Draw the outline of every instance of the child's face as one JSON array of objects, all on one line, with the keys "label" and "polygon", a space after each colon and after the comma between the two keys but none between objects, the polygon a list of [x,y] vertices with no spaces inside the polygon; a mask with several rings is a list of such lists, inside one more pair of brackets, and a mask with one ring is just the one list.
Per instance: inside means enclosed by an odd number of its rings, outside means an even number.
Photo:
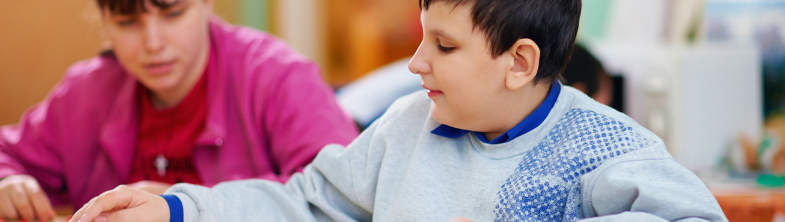
[{"label": "child's face", "polygon": [[212,11],[212,0],[181,0],[167,9],[161,9],[155,6],[149,1],[145,1],[144,5],[147,11],[129,15],[115,14],[108,9],[102,9],[104,30],[112,45],[113,50],[123,67],[149,89],[156,92],[176,91],[183,86],[189,75],[200,75],[202,70],[197,64],[207,56],[209,43],[208,21]]},{"label": "child's face", "polygon": [[433,101],[431,108],[432,115],[436,121],[458,128],[481,132],[489,132],[505,127],[494,123],[495,116],[499,111],[506,109],[505,104],[509,104],[507,89],[505,85],[505,71],[509,69],[512,64],[511,56],[506,53],[495,59],[491,56],[490,49],[483,32],[479,30],[475,30],[470,17],[470,6],[448,4],[436,2],[421,13],[421,20],[424,31],[422,42],[409,64],[410,72],[421,75],[421,81],[424,88],[430,90],[428,94]]}]

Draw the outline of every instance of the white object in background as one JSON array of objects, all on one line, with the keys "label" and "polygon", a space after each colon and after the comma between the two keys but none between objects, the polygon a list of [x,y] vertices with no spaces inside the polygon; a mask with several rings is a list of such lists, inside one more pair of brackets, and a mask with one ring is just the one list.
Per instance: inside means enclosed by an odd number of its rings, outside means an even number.
[{"label": "white object in background", "polygon": [[408,68],[408,63],[411,58],[405,58],[387,65],[370,73],[338,90],[337,94],[339,105],[351,115],[361,126],[366,127],[372,123],[377,118],[398,98],[422,89],[420,76],[411,73]]},{"label": "white object in background", "polygon": [[683,165],[692,171],[702,171],[714,167],[727,148],[736,142],[738,134],[760,135],[762,127],[762,89],[760,52],[754,44],[708,44],[692,47],[655,44],[632,44],[594,43],[587,46],[611,73],[623,74],[625,81],[625,111],[636,121],[659,135],[665,142],[672,155]]},{"label": "white object in background", "polygon": [[293,48],[307,57],[314,60],[319,64],[324,64],[326,38],[324,37],[326,24],[324,19],[321,16],[320,9],[326,4],[322,1],[316,0],[286,0],[282,1],[276,1],[276,18],[275,22],[279,36],[289,44]]},{"label": "white object in background", "polygon": [[614,42],[630,42],[653,43],[658,43],[663,41],[668,8],[668,0],[615,0],[613,3],[608,21],[609,21],[606,32],[606,40]]},{"label": "white object in background", "polygon": [[688,43],[688,36],[691,28],[695,25],[700,25],[698,21],[702,20],[704,8],[704,0],[671,0],[670,15],[670,19],[667,31],[667,38],[669,43],[678,44],[684,44]]}]

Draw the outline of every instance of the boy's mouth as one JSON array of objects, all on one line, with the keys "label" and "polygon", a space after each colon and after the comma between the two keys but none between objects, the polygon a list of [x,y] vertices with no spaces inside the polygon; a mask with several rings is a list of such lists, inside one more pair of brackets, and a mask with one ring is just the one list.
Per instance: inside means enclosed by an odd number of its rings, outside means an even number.
[{"label": "boy's mouth", "polygon": [[154,76],[161,76],[167,74],[172,71],[176,62],[175,58],[170,60],[162,60],[145,63],[143,66],[146,71],[150,74]]},{"label": "boy's mouth", "polygon": [[443,93],[442,91],[431,89],[423,85],[422,86],[423,88],[427,90],[427,95],[432,98],[433,97],[440,95],[444,94]]}]

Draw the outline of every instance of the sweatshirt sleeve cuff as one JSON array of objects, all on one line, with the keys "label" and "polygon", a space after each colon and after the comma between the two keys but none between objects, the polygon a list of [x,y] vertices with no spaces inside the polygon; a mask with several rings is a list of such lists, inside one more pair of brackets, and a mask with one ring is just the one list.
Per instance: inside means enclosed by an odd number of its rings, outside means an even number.
[{"label": "sweatshirt sleeve cuff", "polygon": [[170,222],[184,222],[184,218],[183,207],[181,200],[176,196],[171,194],[160,195],[164,198],[168,204],[169,208]]},{"label": "sweatshirt sleeve cuff", "polygon": [[194,200],[189,196],[187,194],[183,193],[170,192],[170,194],[176,196],[180,200],[182,204],[183,215],[183,220],[186,222],[197,222],[199,218],[199,211]]}]

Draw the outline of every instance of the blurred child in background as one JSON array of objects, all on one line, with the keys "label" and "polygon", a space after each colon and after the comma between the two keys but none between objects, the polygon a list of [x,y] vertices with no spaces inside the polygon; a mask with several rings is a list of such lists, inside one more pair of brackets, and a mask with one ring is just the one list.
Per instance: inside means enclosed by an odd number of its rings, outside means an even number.
[{"label": "blurred child in background", "polygon": [[328,144],[348,144],[358,133],[352,121],[338,106],[331,90],[323,81],[316,65],[271,35],[248,28],[230,25],[213,15],[213,0],[97,0],[103,30],[111,45],[111,50],[93,58],[74,64],[44,100],[27,111],[18,124],[0,128],[0,192],[0,217],[7,219],[23,218],[31,222],[36,218],[46,220],[55,216],[51,204],[71,204],[78,208],[92,198],[121,184],[125,184],[160,195],[174,183],[188,183],[212,186],[223,181],[256,178],[285,182],[312,160],[321,148]]}]

